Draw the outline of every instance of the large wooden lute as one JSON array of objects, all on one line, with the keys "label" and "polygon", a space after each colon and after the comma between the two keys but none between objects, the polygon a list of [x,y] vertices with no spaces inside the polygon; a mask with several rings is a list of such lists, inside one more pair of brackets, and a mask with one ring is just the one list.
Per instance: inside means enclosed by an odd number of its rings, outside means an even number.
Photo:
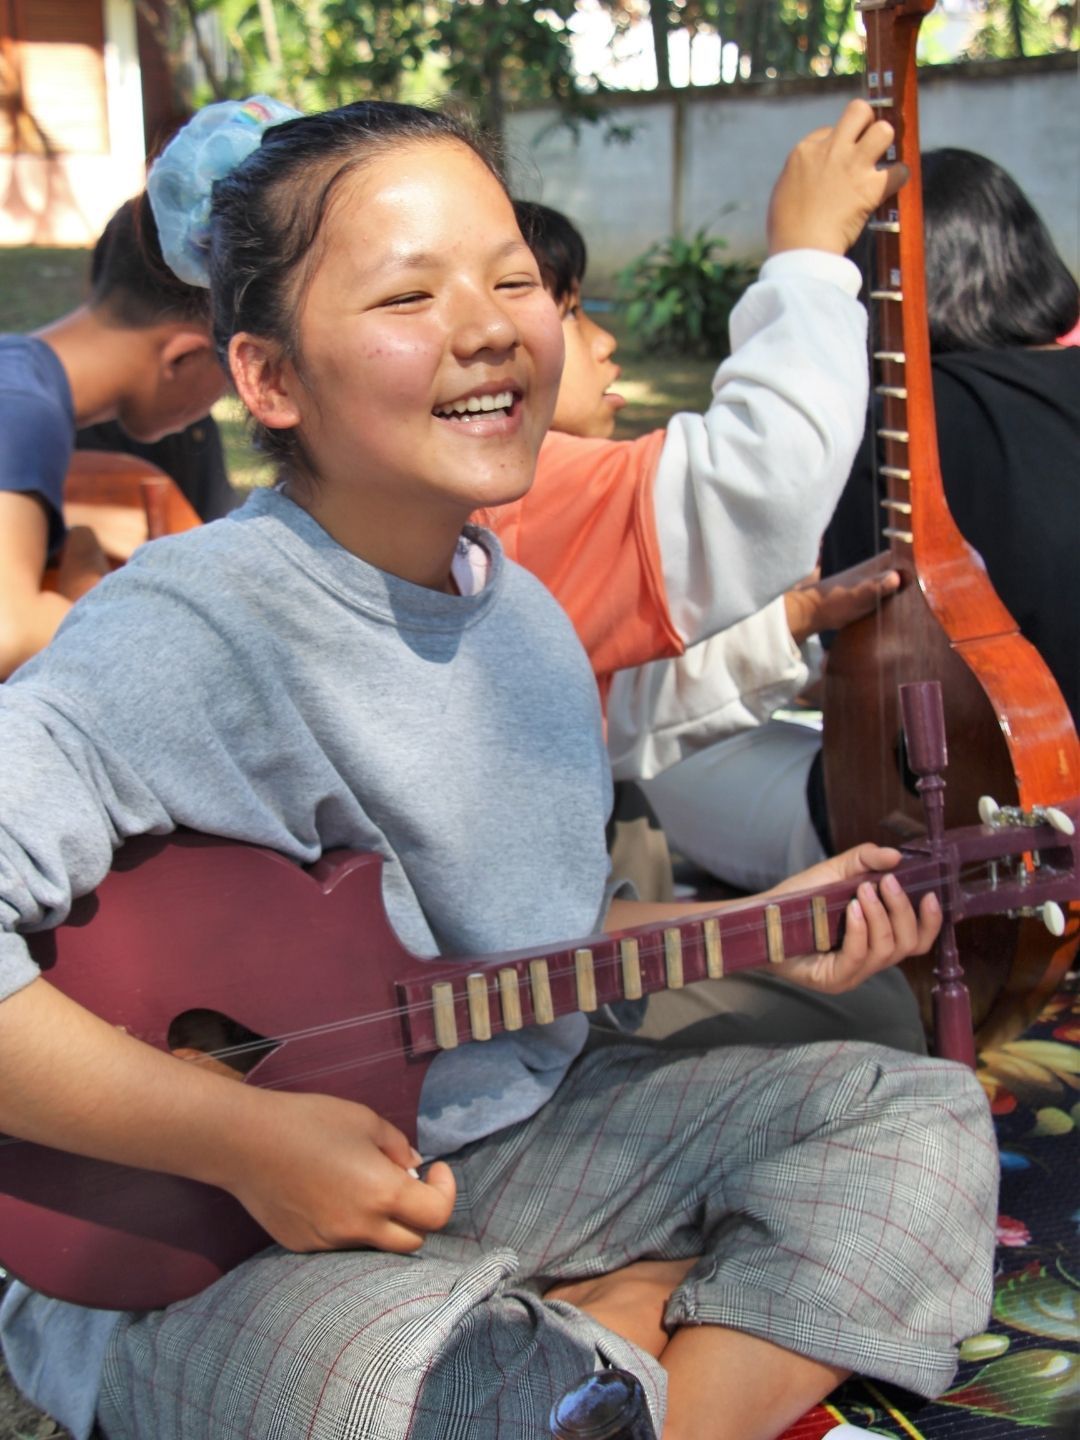
[{"label": "large wooden lute", "polygon": [[[875,280],[871,294],[871,327],[879,444],[887,490],[881,522],[893,563],[908,583],[877,614],[842,631],[830,652],[825,685],[824,757],[826,790],[834,843],[841,849],[870,834],[892,844],[909,838],[921,828],[920,807],[904,765],[896,687],[909,680],[935,678],[942,683],[951,754],[945,824],[969,824],[983,795],[1026,812],[1076,793],[1080,776],[1080,747],[1067,706],[1049,670],[997,596],[979,556],[961,536],[946,504],[938,458],[926,306],[915,55],[918,28],[934,0],[861,0],[867,35],[868,98],[897,129],[895,154],[911,171],[907,184],[870,222],[876,253]],[[979,1044],[986,1046],[1021,1031],[1059,981],[1077,947],[1080,913],[1072,906],[1063,936],[1053,936],[1034,918],[999,918],[967,922],[957,939],[971,991]],[[927,1012],[930,981],[928,964],[918,960],[907,969]]]},{"label": "large wooden lute", "polygon": [[[499,956],[420,959],[404,949],[385,916],[378,855],[342,852],[327,854],[307,872],[270,850],[188,832],[129,841],[98,891],[77,900],[65,925],[28,937],[48,982],[108,1021],[162,1050],[221,1069],[250,1085],[327,1094],[363,1101],[414,1137],[421,1087],[429,1065],[439,1052],[621,1000],[837,946],[855,881],[624,931]],[[268,1244],[270,1238],[230,1194],[192,1180],[118,1165],[0,1136],[0,1264],[43,1293],[83,1304],[126,1309],[156,1307],[193,1294]],[[895,873],[913,899],[932,889],[942,903],[944,964],[947,969],[955,921],[1035,905],[1050,914],[1080,894],[1080,798],[1036,824],[943,831],[940,824],[944,744],[935,687],[913,685],[903,695],[909,745],[927,802],[927,836],[906,851]],[[969,1059],[971,1035],[963,987],[944,978],[935,1005],[942,1053]]]}]

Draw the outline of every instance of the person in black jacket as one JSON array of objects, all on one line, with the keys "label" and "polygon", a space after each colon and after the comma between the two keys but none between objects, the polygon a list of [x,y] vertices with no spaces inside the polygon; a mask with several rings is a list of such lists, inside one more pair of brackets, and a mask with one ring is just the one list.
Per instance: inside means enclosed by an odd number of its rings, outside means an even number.
[{"label": "person in black jacket", "polygon": [[[1025,635],[1040,652],[1062,690],[1076,723],[1080,723],[1080,590],[1075,559],[1080,550],[1080,346],[1059,342],[1078,326],[1080,289],[1055,247],[1044,224],[1015,180],[990,158],[966,150],[945,147],[922,156],[927,298],[939,456],[947,500],[961,532],[983,557],[993,585]],[[842,570],[878,549],[879,503],[885,489],[875,462],[872,424],[823,545],[823,573]]]}]

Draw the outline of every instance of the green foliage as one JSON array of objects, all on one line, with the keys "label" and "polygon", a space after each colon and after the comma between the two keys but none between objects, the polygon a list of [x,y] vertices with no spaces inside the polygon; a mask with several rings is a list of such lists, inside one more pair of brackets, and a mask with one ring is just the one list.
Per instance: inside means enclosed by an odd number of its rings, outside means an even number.
[{"label": "green foliage", "polygon": [[185,0],[188,34],[196,17],[213,17],[225,45],[225,64],[203,42],[200,57],[209,74],[204,92],[195,94],[197,103],[263,91],[309,111],[367,98],[436,101],[449,91],[470,107],[481,125],[499,134],[509,104],[554,99],[572,118],[592,119],[598,107],[579,88],[573,68],[568,24],[576,9],[575,0],[335,0]]},{"label": "green foliage", "polygon": [[[725,47],[735,46],[739,55],[735,71],[741,79],[773,78],[782,75],[820,75],[857,69],[858,45],[852,46],[854,0],[653,0],[650,9],[655,46],[664,46],[675,31],[686,31],[692,40],[699,35],[718,35]],[[617,17],[627,7],[619,0],[602,0]],[[666,70],[658,53],[658,75]]]},{"label": "green foliage", "polygon": [[87,249],[37,246],[0,247],[0,333],[25,333],[46,325],[86,301],[88,290],[90,259]]},{"label": "green foliage", "polygon": [[[430,67],[430,7],[421,0],[386,5],[378,0],[239,0],[188,0],[189,15],[212,17],[225,45],[225,58],[211,64],[205,93],[196,93],[197,102],[266,92],[307,111],[328,108],[357,99],[401,99],[410,78]],[[432,89],[439,89],[437,68],[432,71]]]},{"label": "green foliage", "polygon": [[728,317],[736,301],[756,276],[757,266],[747,262],[720,258],[727,242],[701,228],[687,239],[676,235],[655,244],[619,273],[618,284],[626,325],[641,345],[654,354],[678,354],[719,360],[728,353]]},{"label": "green foliage", "polygon": [[959,59],[1000,59],[1051,53],[1056,50],[1067,49],[1077,42],[1076,8],[1061,4],[1056,0],[987,0],[984,19]]}]

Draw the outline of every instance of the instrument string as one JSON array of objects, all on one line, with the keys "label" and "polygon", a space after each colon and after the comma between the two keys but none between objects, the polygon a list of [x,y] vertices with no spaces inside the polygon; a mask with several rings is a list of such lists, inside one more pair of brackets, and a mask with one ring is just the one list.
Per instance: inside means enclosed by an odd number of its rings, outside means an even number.
[{"label": "instrument string", "polygon": [[[436,1008],[434,1000],[420,999],[334,1020],[207,1051],[207,1058],[223,1059],[238,1058],[267,1048],[316,1036],[328,1037],[338,1033],[398,1018],[431,1014]],[[573,958],[575,949],[587,948],[593,952],[593,971],[599,979],[621,970],[620,934],[603,934],[585,938],[578,946],[570,946],[531,957],[564,963],[548,976],[552,983],[574,977]],[[430,986],[443,981],[460,981],[467,975],[483,974],[488,998],[499,999],[499,970],[527,965],[528,961],[502,962],[495,959],[462,959],[443,966],[436,956],[431,977],[411,978],[409,987]],[[684,930],[714,918],[721,922],[721,944],[728,944],[746,936],[764,934],[764,920],[757,905],[755,917],[739,924],[725,919],[739,912],[719,909],[676,917],[663,929]],[[638,942],[641,966],[664,958],[664,931],[660,930],[647,933],[629,932]],[[841,897],[826,898],[825,909],[826,916],[843,915],[855,894],[846,890]],[[935,879],[905,885],[905,892],[914,900],[941,887]],[[960,883],[969,882],[986,872],[981,862],[960,869]],[[777,896],[777,903],[787,905],[820,892],[800,894]],[[730,973],[760,966],[750,965],[736,963]],[[809,910],[802,915],[783,917],[789,923],[795,918],[806,922]],[[520,978],[525,988],[529,983],[527,968]],[[602,948],[613,951],[607,955],[598,953]]]},{"label": "instrument string", "polygon": [[[886,402],[878,403],[875,392],[885,366],[873,359],[873,352],[902,350],[886,321],[885,301],[869,302],[869,332],[871,337],[870,452],[871,481],[868,502],[872,509],[871,528],[879,555],[889,552],[906,585],[910,579],[902,565],[897,541],[883,533],[893,526],[893,512],[880,506],[883,493],[891,494],[892,486],[882,484],[879,430],[885,423]],[[878,773],[884,791],[892,765],[891,744],[893,727],[889,725],[890,701],[897,693],[898,674],[894,647],[888,644],[888,634],[896,622],[887,598],[879,598],[875,607],[875,649],[878,656],[893,656],[889,663],[876,666],[877,697],[876,701]],[[865,12],[868,98],[896,100],[887,89],[880,61],[883,54],[882,17],[879,11]],[[888,258],[893,242],[889,232],[883,231],[875,235],[867,266],[869,289],[889,290]],[[877,212],[877,218],[885,221],[891,208],[888,200]],[[886,117],[899,130],[895,102]],[[883,814],[888,807],[882,802],[880,809]]]},{"label": "instrument string", "polygon": [[[388,1005],[383,1009],[336,1018],[330,1021],[207,1050],[204,1056],[183,1063],[229,1062],[315,1038],[345,1042],[368,1027],[410,1017],[422,1018],[431,1015],[437,1007],[431,998]],[[673,919],[670,926],[646,934],[636,933],[642,966],[664,962],[664,929],[687,929],[714,917],[721,922],[721,944],[731,943],[746,935],[763,933],[764,922],[759,903],[752,918],[738,920],[739,909],[718,909]],[[320,1064],[268,1083],[265,1088],[294,1087],[349,1070],[361,1070],[401,1058],[406,1048],[403,1042],[359,1054],[354,1048],[342,1057],[339,1047]],[[459,979],[477,972],[478,964],[490,968],[484,976],[488,1000],[500,1000],[498,969],[513,968],[495,960],[473,961],[465,959],[452,966],[440,967],[430,982]],[[619,934],[589,937],[594,955],[594,975],[601,981],[623,968]],[[546,959],[563,962],[550,976],[551,984],[573,980],[573,947],[549,953]],[[855,892],[844,886],[842,894],[823,892],[826,916],[834,917],[844,912]],[[983,861],[961,868],[961,883],[982,879],[991,887],[993,879]],[[941,887],[934,879],[905,884],[906,893],[914,900]],[[791,906],[811,899],[815,892],[777,896],[777,903],[789,908],[783,919],[792,921]],[[14,1137],[0,1137],[0,1145],[26,1143]],[[735,964],[729,973],[761,967]],[[521,977],[525,989],[530,981],[527,971]],[[1058,874],[1050,865],[1043,868],[1050,875]],[[806,922],[809,910],[797,917]],[[411,985],[430,983],[424,979]],[[596,953],[606,948],[611,954]]]}]

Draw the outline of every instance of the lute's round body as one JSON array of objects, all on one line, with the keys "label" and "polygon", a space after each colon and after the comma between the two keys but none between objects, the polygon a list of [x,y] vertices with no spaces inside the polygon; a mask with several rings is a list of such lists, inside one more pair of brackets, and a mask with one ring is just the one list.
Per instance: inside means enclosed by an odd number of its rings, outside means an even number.
[{"label": "lute's round body", "polygon": [[[825,779],[833,842],[842,849],[871,837],[883,844],[905,844],[923,832],[923,811],[904,754],[897,686],[931,675],[941,681],[949,750],[948,784],[945,790],[945,824],[950,827],[974,823],[980,798],[988,793],[1002,806],[1052,804],[1075,794],[1080,776],[1080,752],[1072,728],[1060,725],[1064,702],[1037,655],[1019,635],[1011,634],[952,644],[917,581],[912,581],[877,614],[845,629],[830,652],[827,673]],[[956,936],[970,992],[979,1048],[988,1048],[1022,1031],[1063,978],[1075,953],[1078,927],[1074,912],[1062,937],[1053,937],[1039,919],[996,916],[964,921]],[[918,997],[928,1031],[931,1023],[932,957],[910,959],[904,967]]]}]

